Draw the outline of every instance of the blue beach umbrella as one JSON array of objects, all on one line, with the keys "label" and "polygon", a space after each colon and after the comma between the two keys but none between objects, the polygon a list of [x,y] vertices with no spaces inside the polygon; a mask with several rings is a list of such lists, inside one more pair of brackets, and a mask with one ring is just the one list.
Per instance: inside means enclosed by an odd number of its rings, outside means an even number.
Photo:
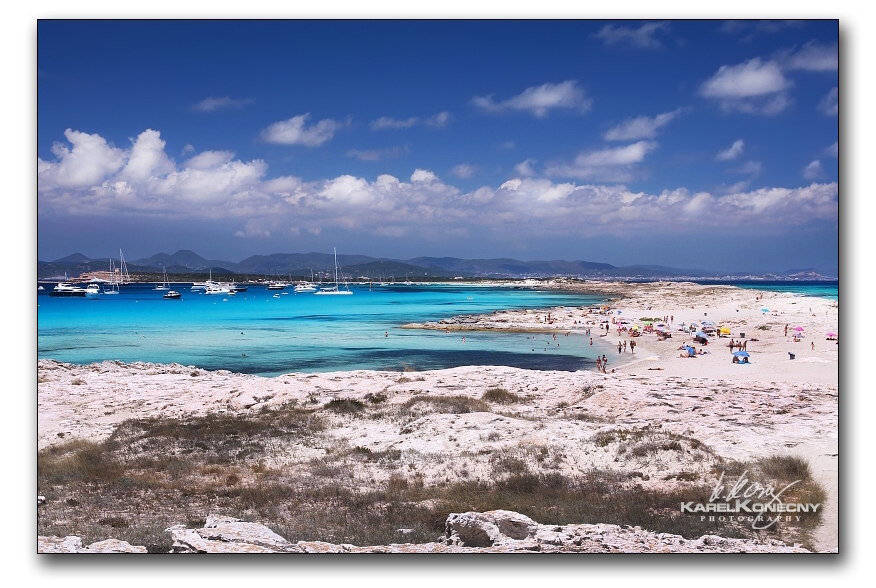
[{"label": "blue beach umbrella", "polygon": [[707,336],[704,332],[700,331],[698,331],[693,335],[696,337],[708,338],[707,337]]},{"label": "blue beach umbrella", "polygon": [[771,311],[767,308],[760,308],[761,312],[768,313]]},{"label": "blue beach umbrella", "polygon": [[750,357],[750,355],[745,351],[734,351],[733,354],[734,356],[743,357]]}]

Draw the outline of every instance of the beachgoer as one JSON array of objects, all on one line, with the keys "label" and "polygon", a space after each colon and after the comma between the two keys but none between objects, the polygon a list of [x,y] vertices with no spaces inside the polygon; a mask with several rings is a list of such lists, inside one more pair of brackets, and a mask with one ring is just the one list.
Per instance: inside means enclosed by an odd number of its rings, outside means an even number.
[{"label": "beachgoer", "polygon": [[618,342],[618,353],[620,354],[622,351],[622,346],[621,342]]},{"label": "beachgoer", "polygon": [[732,353],[735,347],[735,342],[733,338],[732,337],[729,345],[731,353]]},{"label": "beachgoer", "polygon": [[462,342],[465,343],[466,341],[466,339],[464,335],[462,338]]},{"label": "beachgoer", "polygon": [[784,336],[787,336],[788,328],[788,324],[786,324],[784,330]]},{"label": "beachgoer", "polygon": [[732,359],[732,363],[737,364],[739,363],[739,357],[734,355]]},{"label": "beachgoer", "polygon": [[596,358],[597,371],[600,371],[601,369],[602,364],[600,356]]},{"label": "beachgoer", "polygon": [[674,322],[674,315],[671,315],[670,318],[670,322]]},{"label": "beachgoer", "polygon": [[556,336],[554,333],[553,335],[553,339],[555,342],[556,338]]},{"label": "beachgoer", "polygon": [[743,341],[741,349],[744,351],[748,350],[747,349],[747,340],[746,340],[744,341]]},{"label": "beachgoer", "polygon": [[636,343],[635,341],[631,341],[630,343],[631,353],[634,353],[635,345],[636,347]]},{"label": "beachgoer", "polygon": [[811,348],[813,352],[815,348],[814,344],[814,340],[811,344]]},{"label": "beachgoer", "polygon": [[385,332],[385,337],[388,337],[388,332]]},{"label": "beachgoer", "polygon": [[602,357],[603,365],[607,364],[607,358],[605,354],[603,354]]},{"label": "beachgoer", "polygon": [[627,350],[627,342],[625,339],[623,342],[624,354]]}]

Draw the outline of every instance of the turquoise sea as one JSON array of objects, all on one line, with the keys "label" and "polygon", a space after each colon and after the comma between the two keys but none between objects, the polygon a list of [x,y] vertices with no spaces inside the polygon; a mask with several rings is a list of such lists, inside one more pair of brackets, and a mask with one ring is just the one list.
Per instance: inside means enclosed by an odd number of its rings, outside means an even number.
[{"label": "turquoise sea", "polygon": [[832,300],[838,300],[838,281],[833,282],[821,281],[778,281],[751,280],[747,281],[699,281],[696,283],[707,284],[723,284],[734,285],[742,288],[792,293],[807,296],[823,297]]},{"label": "turquoise sea", "polygon": [[577,370],[593,367],[597,355],[606,354],[616,366],[623,360],[613,347],[577,334],[556,339],[543,334],[475,332],[463,333],[399,328],[403,324],[506,309],[585,306],[601,302],[601,297],[525,289],[467,286],[429,285],[373,287],[351,286],[354,296],[319,296],[289,292],[274,299],[275,292],[256,285],[234,296],[211,296],[190,292],[190,284],[171,286],[182,294],[182,301],[162,300],[163,293],[146,284],[123,286],[119,295],[95,299],[50,297],[47,290],[38,293],[38,357],[82,364],[106,360],[172,363],[263,375],[276,375],[293,371],[308,372],[362,369],[395,370],[439,369],[464,365],[501,365],[535,369]]}]

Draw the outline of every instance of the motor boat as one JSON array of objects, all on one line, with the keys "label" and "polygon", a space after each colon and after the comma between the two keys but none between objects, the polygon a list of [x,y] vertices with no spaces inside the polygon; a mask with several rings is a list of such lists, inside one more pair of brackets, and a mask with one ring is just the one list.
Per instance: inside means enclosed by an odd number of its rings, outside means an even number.
[{"label": "motor boat", "polygon": [[59,282],[50,293],[50,296],[57,297],[86,297],[86,289],[84,288],[78,287],[66,282]]},{"label": "motor boat", "polygon": [[180,293],[174,290],[170,290],[170,291],[163,295],[163,299],[174,300],[181,300],[181,296]]}]

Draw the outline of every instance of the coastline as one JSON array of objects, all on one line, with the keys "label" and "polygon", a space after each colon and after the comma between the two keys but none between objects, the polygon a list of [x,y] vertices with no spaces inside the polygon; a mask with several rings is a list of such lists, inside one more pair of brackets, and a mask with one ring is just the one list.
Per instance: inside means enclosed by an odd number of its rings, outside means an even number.
[{"label": "coastline", "polygon": [[[814,477],[829,491],[822,522],[812,537],[818,550],[837,550],[838,356],[837,345],[808,353],[778,334],[774,325],[806,321],[806,332],[839,326],[837,302],[768,292],[757,292],[737,288],[671,284],[604,284],[586,293],[612,294],[614,316],[676,315],[676,320],[699,314],[731,325],[734,336],[741,328],[759,334],[750,346],[752,365],[732,365],[728,349],[712,342],[709,355],[683,359],[676,354],[682,338],[637,337],[636,356],[642,356],[612,373],[532,371],[506,367],[474,366],[422,372],[387,372],[365,371],[287,374],[271,378],[197,369],[190,366],[109,362],[79,366],[47,360],[38,360],[38,449],[77,439],[104,442],[125,419],[174,418],[214,414],[254,415],[292,403],[322,407],[347,399],[363,403],[382,395],[386,408],[406,406],[420,398],[447,396],[479,401],[491,389],[506,390],[519,399],[510,406],[492,406],[490,410],[461,414],[425,414],[404,426],[388,426],[386,421],[339,418],[332,421],[327,446],[293,448],[272,456],[277,466],[304,467],[330,454],[331,444],[368,448],[374,452],[398,451],[403,456],[441,455],[452,463],[466,462],[466,477],[489,479],[491,463],[471,453],[474,446],[497,453],[536,445],[563,458],[556,461],[556,472],[567,475],[600,467],[638,475],[643,488],[664,489],[673,485],[670,477],[694,471],[705,481],[712,475],[685,456],[662,451],[654,459],[617,461],[617,445],[599,446],[592,440],[609,431],[659,429],[661,434],[696,439],[724,458],[743,460],[779,454],[797,455],[809,460]],[[501,311],[475,318],[475,325],[457,325],[459,330],[518,329],[583,336],[577,324],[581,310],[564,313],[551,328],[538,327],[543,311]],[[446,468],[424,463],[417,468],[425,485],[440,483]],[[388,472],[357,465],[361,479],[381,483]],[[786,348],[801,350],[793,362],[788,359]],[[409,328],[446,328],[442,325],[405,325]],[[770,313],[761,313],[759,304],[769,304]],[[616,330],[606,338],[617,341]],[[645,361],[656,354],[660,361]]]}]

